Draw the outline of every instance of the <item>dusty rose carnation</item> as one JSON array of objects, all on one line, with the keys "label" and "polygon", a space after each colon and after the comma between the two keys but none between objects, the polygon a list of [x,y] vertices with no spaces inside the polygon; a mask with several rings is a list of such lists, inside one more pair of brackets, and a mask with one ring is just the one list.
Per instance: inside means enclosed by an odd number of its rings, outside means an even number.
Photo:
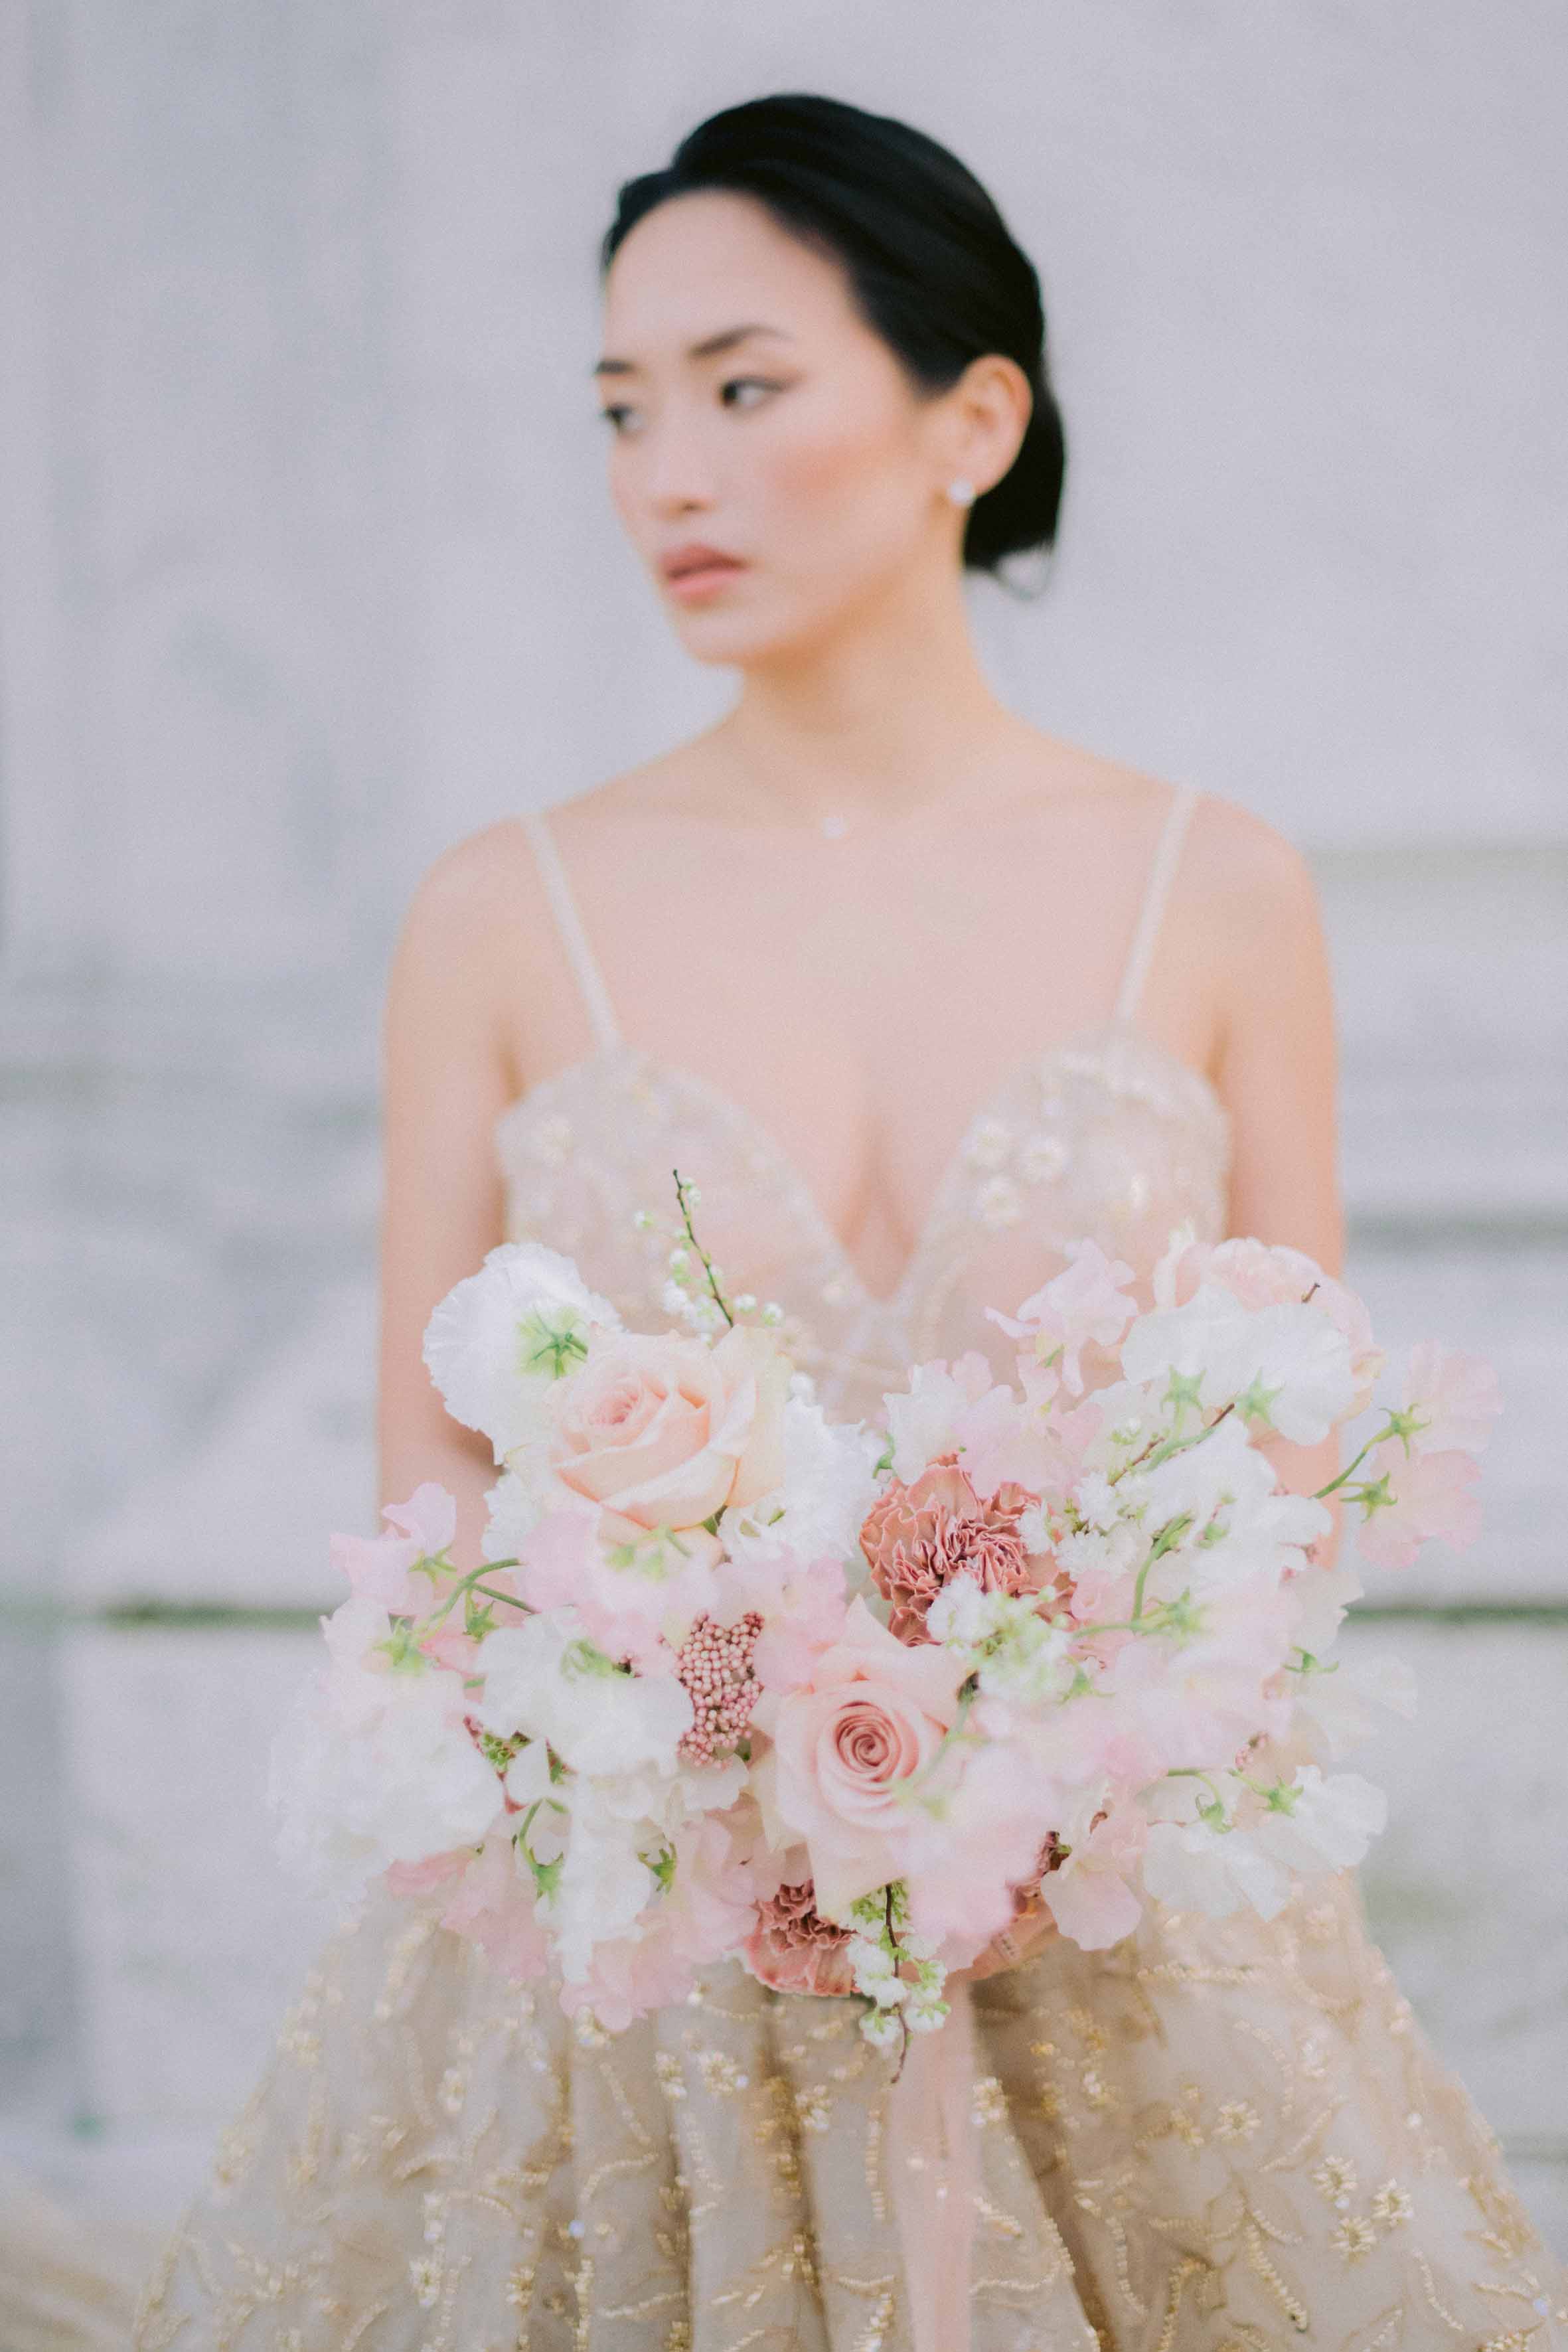
[{"label": "dusty rose carnation", "polygon": [[849,1932],[822,1918],[815,1908],[815,1887],[809,1880],[802,1885],[782,1886],[776,1895],[757,1906],[756,1924],[743,1951],[751,1973],[771,1990],[826,1996],[848,1995],[854,1990],[852,1967],[846,1956]]},{"label": "dusty rose carnation", "polygon": [[942,1455],[909,1486],[895,1480],[873,1507],[861,1527],[860,1541],[875,1586],[890,1604],[889,1630],[904,1643],[927,1643],[926,1614],[944,1586],[956,1576],[968,1575],[984,1590],[1017,1593],[1037,1589],[1040,1579],[1018,1532],[1019,1517],[1037,1498],[1014,1482],[1004,1483],[989,1499],[980,1497],[953,1454]]}]

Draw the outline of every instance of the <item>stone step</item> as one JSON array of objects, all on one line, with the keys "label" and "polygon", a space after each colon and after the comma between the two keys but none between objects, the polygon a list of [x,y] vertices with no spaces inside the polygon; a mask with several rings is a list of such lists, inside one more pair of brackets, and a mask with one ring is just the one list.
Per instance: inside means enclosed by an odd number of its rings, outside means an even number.
[{"label": "stone step", "polygon": [[329,1538],[336,1530],[374,1533],[377,1527],[373,1424],[375,1299],[369,1285],[341,1282],[313,1301],[292,1334],[230,1398],[219,1419],[191,1452],[138,1485],[68,1550],[65,1583],[80,1609],[218,1602],[251,1607],[332,1607],[344,1594],[330,1562]]}]

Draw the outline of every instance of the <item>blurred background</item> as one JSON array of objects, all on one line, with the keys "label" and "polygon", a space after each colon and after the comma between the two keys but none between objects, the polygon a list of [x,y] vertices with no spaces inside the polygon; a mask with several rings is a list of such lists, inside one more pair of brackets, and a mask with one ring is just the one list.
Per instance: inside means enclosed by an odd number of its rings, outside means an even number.
[{"label": "blurred background", "polygon": [[656,163],[702,113],[771,88],[814,88],[909,118],[953,145],[987,182],[1042,270],[1072,455],[1063,541],[1043,600],[975,591],[975,619],[1001,692],[1041,725],[1257,808],[1310,852],[1325,902],[1341,992],[1352,1275],[1391,1342],[1431,1332],[1498,1361],[1509,1412],[1487,1464],[1488,1528],[1473,1550],[1372,1585],[1352,1639],[1412,1657],[1423,1706],[1367,1764],[1394,1809],[1366,1881],[1376,1927],[1418,2012],[1500,2131],[1528,2201],[1568,2252],[1568,1606],[1563,1402],[1568,1388],[1568,21],[1556,0],[0,0],[0,776],[3,840],[5,1511],[0,1522],[0,2152],[63,2195],[151,2229],[169,2221],[266,2050],[323,1924],[276,1873],[260,1794],[267,1741],[335,1595],[327,1531],[374,1525],[371,1414],[379,1001],[393,930],[418,874],[447,842],[510,810],[573,794],[707,720],[731,687],[684,665],[613,525],[591,393],[597,240],[617,181]]}]

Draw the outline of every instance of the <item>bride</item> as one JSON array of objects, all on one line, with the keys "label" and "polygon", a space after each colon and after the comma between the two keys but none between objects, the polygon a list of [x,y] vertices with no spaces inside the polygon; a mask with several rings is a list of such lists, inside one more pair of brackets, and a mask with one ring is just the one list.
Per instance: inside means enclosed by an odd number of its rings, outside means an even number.
[{"label": "bride", "polygon": [[[605,245],[604,353],[596,367],[616,507],[687,651],[741,675],[733,708],[705,734],[551,813],[497,824],[446,853],[421,884],[398,944],[386,1018],[386,1172],[379,1430],[384,1500],[435,1477],[458,1495],[463,1565],[477,1563],[493,1461],[447,1416],[420,1363],[429,1310],[504,1235],[547,1240],[633,1321],[666,1320],[637,1209],[668,1210],[671,1167],[700,1181],[704,1239],[733,1281],[784,1305],[790,1347],[834,1415],[868,1417],[910,1358],[1007,1348],[981,1308],[1026,1296],[1089,1234],[1146,1276],[1176,1223],[1296,1244],[1337,1269],[1332,1021],[1321,939],[1302,858],[1257,818],[1042,734],[998,703],[971,643],[963,577],[1052,542],[1064,466],[1036,275],[978,183],[929,138],[847,105],[792,95],[732,109],[695,130],[667,169],[627,184]],[[1560,2345],[1566,2296],[1462,2090],[1435,2063],[1341,1881],[1318,1882],[1273,1924],[1157,1915],[1109,1953],[1052,1938],[982,1958],[944,2035],[954,2086],[917,2067],[896,2090],[842,2003],[773,1994],[728,1967],[682,2007],[611,2038],[502,1979],[416,1904],[377,1895],[327,1948],[142,2302],[135,2344],[256,2352],[1259,2352],[1300,2339],[1340,2352]],[[1287,1482],[1316,1487],[1333,1465],[1281,1450]]]}]

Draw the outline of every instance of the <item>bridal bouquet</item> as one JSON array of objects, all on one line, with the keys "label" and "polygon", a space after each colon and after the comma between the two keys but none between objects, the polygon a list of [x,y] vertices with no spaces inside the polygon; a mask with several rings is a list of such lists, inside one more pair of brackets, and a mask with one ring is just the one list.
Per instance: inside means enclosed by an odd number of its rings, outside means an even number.
[{"label": "bridal bouquet", "polygon": [[1362,1554],[1399,1567],[1430,1537],[1468,1541],[1477,1523],[1475,1457],[1499,1406],[1492,1372],[1474,1358],[1422,1347],[1348,1466],[1311,1498],[1283,1490],[1265,1448],[1273,1438],[1310,1445],[1369,1410],[1384,1366],[1362,1302],[1297,1251],[1174,1234],[1141,1312],[1124,1267],[1089,1243],[1000,1327],[1016,1345],[1016,1381],[998,1383],[981,1354],[918,1365],[886,1402],[886,1432],[829,1423],[774,1339],[779,1310],[726,1292],[692,1225],[697,1189],[678,1178],[667,1299],[679,1328],[632,1333],[557,1253],[509,1244],[437,1306],[425,1358],[455,1417],[491,1439],[500,1466],[479,1569],[454,1567],[455,1503],[433,1484],[388,1511],[381,1537],[332,1538],[352,1596],[324,1623],[328,1658],[274,1748],[273,1790],[285,1853],[338,1885],[384,1873],[395,1891],[437,1895],[441,1918],[518,1980],[554,1972],[565,2004],[611,2031],[683,1996],[700,1969],[737,1956],[773,1988],[862,1998],[864,2031],[884,2044],[942,2023],[945,1977],[1031,1919],[1096,1948],[1127,1936],[1149,1897],[1222,1916],[1244,1904],[1271,1917],[1300,1878],[1357,1864],[1384,1816],[1381,1793],[1336,1764],[1382,1700],[1409,1711],[1407,1688],[1329,1656],[1356,1579],[1313,1563],[1334,1493],[1363,1516]]}]

